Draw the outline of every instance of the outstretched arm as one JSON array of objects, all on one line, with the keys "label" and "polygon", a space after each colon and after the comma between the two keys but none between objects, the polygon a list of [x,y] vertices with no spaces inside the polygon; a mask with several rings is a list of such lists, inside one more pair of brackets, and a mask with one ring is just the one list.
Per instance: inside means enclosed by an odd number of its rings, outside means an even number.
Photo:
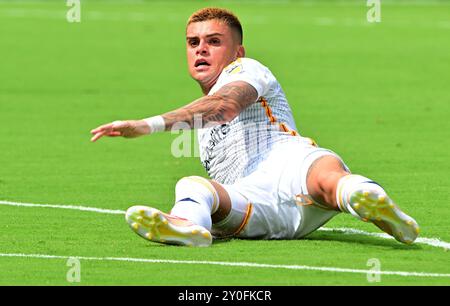
[{"label": "outstretched arm", "polygon": [[185,122],[190,128],[194,128],[194,115],[201,115],[203,126],[214,123],[219,124],[231,121],[241,112],[257,100],[258,94],[255,88],[246,82],[242,81],[237,81],[228,84],[219,89],[214,95],[202,97],[185,106],[173,111],[164,114],[157,118],[157,126],[152,124],[153,120],[135,120],[117,121],[103,125],[91,131],[93,142],[104,136],[115,137],[120,136],[128,138],[132,138],[152,133],[162,129],[167,131],[172,129],[175,124],[181,122]]},{"label": "outstretched arm", "polygon": [[219,89],[214,95],[202,97],[187,105],[174,111],[162,115],[166,125],[166,130],[170,130],[175,123],[180,122],[187,122],[191,128],[194,128],[194,115],[202,114],[202,121],[203,125],[214,122],[218,124],[228,122],[235,118],[242,111],[257,100],[258,96],[256,89],[248,83],[241,81],[237,81],[228,84]]}]

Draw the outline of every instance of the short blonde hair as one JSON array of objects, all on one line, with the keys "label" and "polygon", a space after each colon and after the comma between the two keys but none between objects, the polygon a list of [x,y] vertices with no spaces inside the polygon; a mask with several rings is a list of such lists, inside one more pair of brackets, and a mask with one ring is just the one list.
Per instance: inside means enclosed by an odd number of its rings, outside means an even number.
[{"label": "short blonde hair", "polygon": [[230,11],[225,9],[219,8],[208,7],[199,10],[195,12],[189,17],[187,25],[188,27],[192,23],[205,21],[210,20],[218,20],[223,22],[229,26],[238,36],[239,43],[242,44],[243,40],[243,32],[241,24],[239,20],[236,15],[235,15]]}]

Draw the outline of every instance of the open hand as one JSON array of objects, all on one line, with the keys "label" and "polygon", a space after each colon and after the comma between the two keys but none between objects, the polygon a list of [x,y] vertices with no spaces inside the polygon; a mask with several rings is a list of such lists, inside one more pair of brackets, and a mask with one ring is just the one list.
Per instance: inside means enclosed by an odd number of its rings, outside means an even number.
[{"label": "open hand", "polygon": [[125,121],[114,121],[114,122],[99,126],[91,131],[91,134],[94,135],[91,139],[92,143],[96,141],[100,138],[104,136],[113,137],[121,136],[127,138],[133,138],[151,133],[150,128],[146,122],[142,120],[127,120]]}]

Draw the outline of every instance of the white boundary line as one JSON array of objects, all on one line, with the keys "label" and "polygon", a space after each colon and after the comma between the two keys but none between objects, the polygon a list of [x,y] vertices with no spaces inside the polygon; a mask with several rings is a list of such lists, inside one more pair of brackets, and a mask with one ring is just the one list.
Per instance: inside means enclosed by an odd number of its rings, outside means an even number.
[{"label": "white boundary line", "polygon": [[437,277],[450,278],[450,274],[416,272],[394,271],[379,271],[356,269],[325,267],[298,265],[281,265],[241,262],[202,261],[178,260],[155,259],[133,258],[109,257],[94,257],[72,256],[47,255],[39,254],[21,254],[13,253],[9,254],[5,253],[0,253],[0,257],[13,257],[45,259],[64,259],[75,258],[80,260],[95,261],[108,261],[131,262],[143,263],[164,264],[206,265],[212,265],[238,267],[244,267],[270,269],[278,269],[303,270],[329,272],[344,273],[391,275],[410,277]]},{"label": "white boundary line", "polygon": [[[121,215],[125,214],[125,211],[119,210],[114,210],[90,207],[86,206],[72,205],[48,204],[22,203],[20,202],[4,201],[0,200],[0,205],[7,206],[25,207],[34,208],[51,208],[73,210],[85,211],[98,213],[105,214],[110,214]],[[388,235],[389,234],[368,232],[356,229],[348,228],[327,228],[323,227],[317,230],[319,231],[328,232],[337,232],[348,235],[359,235],[368,236],[386,239],[392,239],[394,238]],[[416,239],[415,243],[418,243],[440,248],[446,250],[450,250],[450,243],[441,240],[437,238],[430,238],[420,237]]]},{"label": "white boundary line", "polygon": [[73,210],[86,211],[99,213],[106,214],[125,214],[125,211],[119,210],[114,210],[97,208],[82,206],[72,205],[46,204],[24,203],[15,202],[7,201],[0,201],[0,205],[12,206],[23,207],[28,207],[49,208],[64,209]]},{"label": "white boundary line", "polygon": [[[111,261],[132,262],[162,264],[211,265],[258,268],[275,269],[303,270],[342,273],[372,274],[387,275],[392,275],[408,277],[450,277],[450,274],[397,271],[380,271],[327,267],[323,267],[299,265],[278,265],[243,262],[200,261],[175,260],[159,259],[130,258],[112,257],[93,257],[34,254],[6,253],[0,253],[0,257],[19,258],[54,259],[63,259],[76,258],[80,260],[97,261]],[[7,201],[0,201],[0,205],[9,206],[35,208],[51,208],[94,212],[104,214],[122,215],[126,211],[118,210],[102,209],[98,208],[73,205],[38,204],[30,203],[23,203]],[[321,231],[336,231],[345,234],[359,234],[368,236],[372,236],[384,238],[391,238],[384,234],[370,233],[354,229],[342,228],[322,228]],[[439,241],[439,244],[434,246],[442,247],[442,243],[449,244],[436,239],[430,239]],[[428,238],[421,238],[426,239],[431,240]],[[421,243],[430,244],[425,242]]]},{"label": "white boundary line", "polygon": [[[394,239],[393,237],[387,234],[383,233],[378,233],[366,232],[361,230],[350,228],[320,228],[319,231],[328,232],[336,232],[348,235],[362,235],[380,238],[387,239]],[[425,244],[431,246],[441,248],[445,250],[450,250],[450,243],[441,240],[437,238],[430,238],[420,237],[415,240],[415,243]]]}]

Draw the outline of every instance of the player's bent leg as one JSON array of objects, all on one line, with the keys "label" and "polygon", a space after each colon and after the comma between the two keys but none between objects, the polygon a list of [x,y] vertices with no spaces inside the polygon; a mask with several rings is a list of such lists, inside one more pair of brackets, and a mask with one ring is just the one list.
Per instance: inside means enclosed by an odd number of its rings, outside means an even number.
[{"label": "player's bent leg", "polygon": [[320,203],[334,209],[349,213],[364,221],[369,221],[401,242],[409,244],[417,238],[419,231],[418,223],[399,209],[381,186],[373,181],[362,176],[349,174],[346,170],[341,160],[334,156],[329,155],[318,159],[311,167],[309,172],[307,181],[308,189],[312,197]]},{"label": "player's bent leg", "polygon": [[400,209],[387,194],[385,190],[380,185],[369,179],[359,175],[349,175],[344,177],[339,181],[336,195],[338,204],[342,211],[350,213],[364,221],[369,221],[373,223],[382,230],[391,235],[397,240],[403,243],[410,244],[416,239],[419,233],[419,227],[416,221],[402,211]]}]

